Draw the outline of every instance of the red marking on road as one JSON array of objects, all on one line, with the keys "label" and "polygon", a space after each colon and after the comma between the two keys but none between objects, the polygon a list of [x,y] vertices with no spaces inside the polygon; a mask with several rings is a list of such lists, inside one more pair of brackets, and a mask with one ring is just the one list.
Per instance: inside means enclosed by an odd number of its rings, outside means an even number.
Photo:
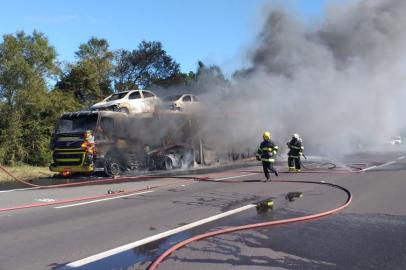
[{"label": "red marking on road", "polygon": [[137,192],[139,192],[169,186],[173,185],[177,185],[185,183],[193,182],[193,178],[188,180],[178,181],[168,184],[159,185],[132,190],[129,191],[112,194],[107,194],[94,196],[90,196],[70,199],[63,200],[59,201],[42,203],[29,204],[16,206],[5,208],[0,208],[0,212],[6,212],[16,210],[33,208],[37,207],[41,207],[54,205],[70,203],[75,202],[91,200],[96,199],[120,196]]}]

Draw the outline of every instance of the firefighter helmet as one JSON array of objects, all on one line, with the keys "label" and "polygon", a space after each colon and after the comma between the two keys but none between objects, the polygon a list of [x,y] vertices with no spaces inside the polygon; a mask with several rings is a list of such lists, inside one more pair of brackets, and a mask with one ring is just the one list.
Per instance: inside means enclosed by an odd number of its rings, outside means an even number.
[{"label": "firefighter helmet", "polygon": [[271,138],[271,133],[267,131],[263,133],[263,139],[266,140],[270,140]]},{"label": "firefighter helmet", "polygon": [[298,140],[300,139],[299,134],[296,133],[292,135],[292,137]]}]

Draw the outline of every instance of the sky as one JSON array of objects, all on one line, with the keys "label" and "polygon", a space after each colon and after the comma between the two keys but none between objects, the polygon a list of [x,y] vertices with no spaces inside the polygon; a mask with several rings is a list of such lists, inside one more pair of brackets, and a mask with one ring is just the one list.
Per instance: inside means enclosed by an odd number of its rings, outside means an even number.
[{"label": "sky", "polygon": [[307,20],[321,16],[325,5],[328,0],[143,0],[121,0],[116,1],[98,0],[47,0],[35,1],[13,0],[0,0],[1,11],[0,22],[0,35],[12,34],[18,31],[24,31],[31,34],[33,30],[38,30],[47,36],[51,45],[56,48],[58,55],[58,60],[70,62],[75,61],[75,54],[80,44],[85,43],[92,37],[106,38],[110,45],[110,49],[122,49],[134,50],[142,40],[151,41],[161,41],[167,53],[180,63],[182,72],[195,71],[199,60],[207,64],[215,64],[220,66],[228,75],[245,64],[246,51],[254,44],[264,18],[264,7],[270,3],[282,4]]}]

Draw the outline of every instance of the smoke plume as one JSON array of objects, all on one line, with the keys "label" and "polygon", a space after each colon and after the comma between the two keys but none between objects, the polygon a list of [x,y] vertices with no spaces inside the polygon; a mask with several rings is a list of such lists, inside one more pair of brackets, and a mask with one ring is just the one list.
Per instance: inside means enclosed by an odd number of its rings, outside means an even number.
[{"label": "smoke plume", "polygon": [[232,115],[234,120],[227,122],[235,130],[226,140],[245,141],[245,145],[257,145],[263,131],[270,130],[275,141],[280,145],[284,144],[289,140],[292,133],[298,133],[303,137],[305,146],[313,152],[326,155],[347,153],[353,151],[356,147],[387,142],[391,137],[400,133],[401,128],[405,126],[406,76],[405,48],[406,44],[406,0],[359,0],[344,4],[331,4],[327,7],[324,19],[315,25],[306,25],[298,18],[283,10],[270,8],[263,28],[258,38],[257,45],[250,53],[251,67],[240,72],[230,92],[232,97],[231,106],[221,107],[222,114]]}]

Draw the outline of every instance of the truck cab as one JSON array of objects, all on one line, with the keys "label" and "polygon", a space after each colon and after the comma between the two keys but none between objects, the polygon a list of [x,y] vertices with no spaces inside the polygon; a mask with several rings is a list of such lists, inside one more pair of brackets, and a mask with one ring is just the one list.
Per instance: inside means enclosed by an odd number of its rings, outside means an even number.
[{"label": "truck cab", "polygon": [[[127,115],[125,113],[104,111],[81,111],[77,112],[63,114],[56,124],[55,132],[52,136],[51,142],[51,146],[53,162],[50,166],[51,171],[60,173],[67,175],[74,173],[84,173],[103,172],[110,176],[119,174],[124,171],[128,164],[120,152],[120,148],[125,148],[127,143],[126,136],[122,133],[126,132]],[[94,149],[89,152],[89,146],[85,143],[86,139],[85,136],[86,132],[90,132],[94,138]]]}]

